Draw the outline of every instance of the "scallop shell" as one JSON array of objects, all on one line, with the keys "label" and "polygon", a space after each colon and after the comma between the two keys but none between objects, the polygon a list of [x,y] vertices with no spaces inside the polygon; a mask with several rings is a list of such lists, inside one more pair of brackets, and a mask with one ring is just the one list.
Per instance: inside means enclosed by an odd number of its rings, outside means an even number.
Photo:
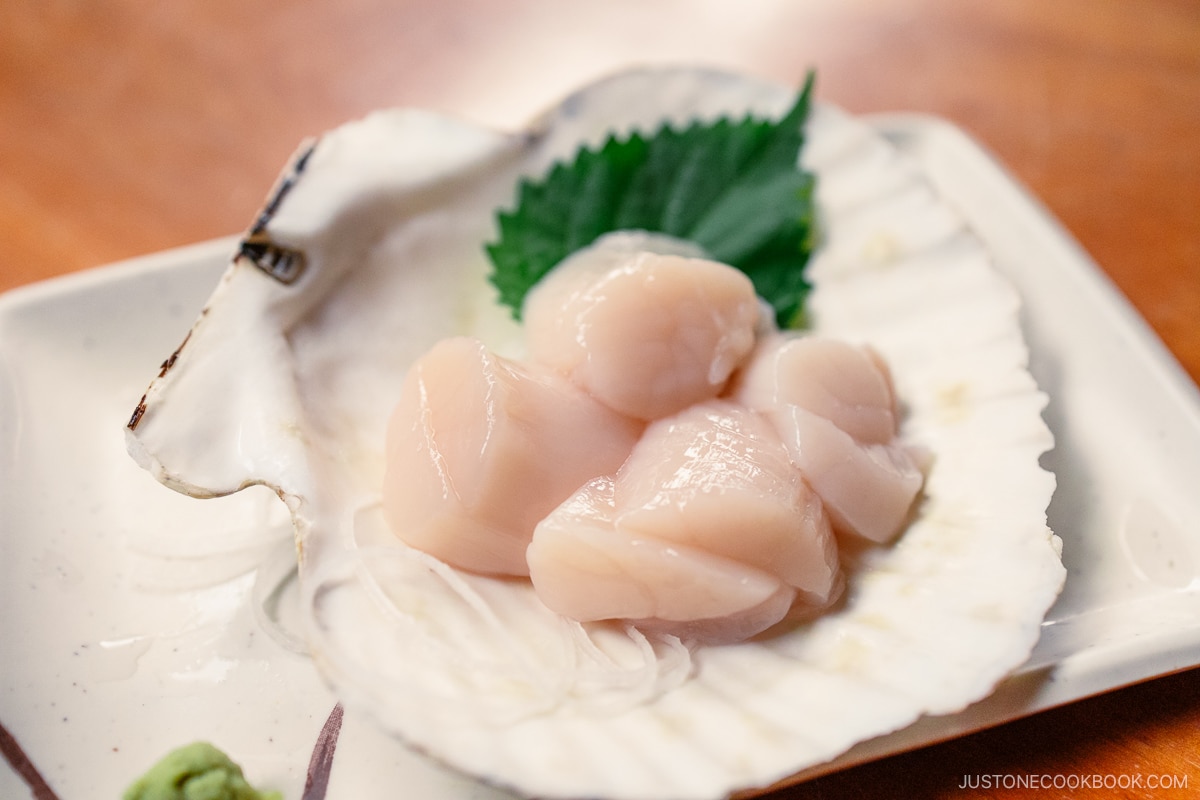
[{"label": "scallop shell", "polygon": [[299,152],[182,347],[164,365],[129,424],[129,452],[165,484],[195,496],[217,496],[257,483],[273,487],[293,513],[310,652],[340,696],[411,746],[490,783],[538,797],[713,798],[773,783],[925,716],[954,712],[983,697],[1027,657],[1064,578],[1058,542],[1045,521],[1055,479],[1037,463],[1054,442],[1040,415],[1046,400],[1028,373],[1017,295],[993,267],[985,248],[912,163],[864,123],[826,105],[814,109],[804,160],[816,172],[824,238],[810,268],[815,287],[808,309],[816,331],[875,345],[890,362],[905,409],[902,436],[932,454],[926,490],[911,524],[896,544],[846,555],[851,572],[845,600],[836,611],[782,633],[733,646],[689,648],[669,637],[649,638],[619,626],[571,624],[543,609],[525,583],[463,575],[401,545],[382,525],[378,508],[384,429],[407,365],[441,337],[478,334],[503,353],[521,354],[520,331],[492,299],[481,245],[494,237],[493,211],[512,202],[516,181],[611,133],[728,113],[781,114],[794,97],[789,89],[735,75],[687,68],[626,72],[585,88],[519,133],[501,133],[418,110],[384,110],[330,132]]}]

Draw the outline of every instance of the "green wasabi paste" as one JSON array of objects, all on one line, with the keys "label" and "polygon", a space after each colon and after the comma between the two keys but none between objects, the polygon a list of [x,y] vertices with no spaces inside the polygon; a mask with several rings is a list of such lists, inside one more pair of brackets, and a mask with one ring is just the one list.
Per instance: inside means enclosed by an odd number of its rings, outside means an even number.
[{"label": "green wasabi paste", "polygon": [[240,767],[219,749],[206,742],[195,742],[170,752],[125,791],[122,800],[283,800],[280,792],[259,792],[248,784]]}]

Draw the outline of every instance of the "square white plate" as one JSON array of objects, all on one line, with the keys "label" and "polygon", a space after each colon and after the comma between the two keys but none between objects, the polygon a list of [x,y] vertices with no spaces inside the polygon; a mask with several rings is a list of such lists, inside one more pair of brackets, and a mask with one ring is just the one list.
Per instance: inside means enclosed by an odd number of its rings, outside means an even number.
[{"label": "square white plate", "polygon": [[[281,505],[266,491],[206,502],[176,496],[142,473],[125,454],[123,426],[159,362],[181,341],[237,245],[234,237],[159,254],[16,290],[0,300],[0,722],[61,798],[113,797],[167,750],[198,738],[213,741],[243,763],[252,782],[300,799],[314,742],[335,701],[305,658],[283,647],[260,626],[253,609],[254,567],[289,534]],[[1062,539],[1069,579],[1029,663],[990,697],[957,715],[922,720],[904,731],[864,743],[813,775],[966,733],[1113,688],[1200,664],[1200,433],[1200,393],[1145,324],[1068,235],[973,142],[955,127],[927,116],[891,115],[871,120],[896,144],[917,157],[943,195],[965,216],[1022,295],[1034,376],[1051,398],[1046,417],[1058,444],[1044,462],[1059,478],[1048,521]],[[411,797],[499,798],[501,793],[443,771],[348,714],[339,743],[328,800],[370,798],[380,785],[402,784]],[[0,797],[21,797],[30,791],[17,771],[0,768]]]}]

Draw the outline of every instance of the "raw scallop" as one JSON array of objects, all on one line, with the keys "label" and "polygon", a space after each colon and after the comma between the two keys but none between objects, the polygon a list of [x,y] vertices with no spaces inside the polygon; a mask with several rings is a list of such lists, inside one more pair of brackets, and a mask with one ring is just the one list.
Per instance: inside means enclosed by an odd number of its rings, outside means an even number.
[{"label": "raw scallop", "polygon": [[560,376],[494,355],[479,340],[460,336],[440,342],[412,366],[387,433],[388,465],[383,484],[383,508],[391,527],[404,541],[455,566],[483,573],[528,575],[524,554],[537,523],[588,479],[615,471],[629,454],[643,426],[612,411]]},{"label": "raw scallop", "polygon": [[565,260],[533,288],[522,310],[531,358],[559,370],[603,402],[622,413],[645,420],[658,419],[719,394],[733,371],[753,349],[761,310],[752,283],[745,274],[729,266],[704,259],[645,251],[629,253],[618,243],[618,247],[592,246]]},{"label": "raw scallop", "polygon": [[550,608],[577,620],[619,618],[694,623],[690,626],[660,625],[663,629],[705,639],[739,640],[757,634],[784,618],[798,590],[805,605],[819,607],[829,604],[841,587],[837,549],[820,501],[789,462],[782,442],[766,420],[736,404],[711,400],[652,423],[612,480],[593,482],[538,525],[528,555],[533,585]]},{"label": "raw scallop", "polygon": [[795,405],[829,420],[858,441],[873,444],[889,443],[898,433],[898,413],[897,402],[888,368],[879,355],[869,347],[827,337],[776,334],[765,337],[757,347],[750,361],[738,374],[728,396],[756,411],[768,412],[785,405]]},{"label": "raw scallop", "polygon": [[788,405],[777,409],[769,415],[780,434],[792,461],[806,477],[827,510],[838,532],[860,537],[876,543],[886,543],[897,535],[906,522],[923,483],[923,475],[915,459],[899,441],[863,444],[833,422],[798,405]]},{"label": "raw scallop", "polygon": [[787,614],[797,592],[770,572],[704,550],[621,529],[618,525],[613,478],[599,478],[589,482],[538,525],[528,552],[531,576],[539,598],[552,610],[579,621],[624,619],[666,628],[685,636],[710,641],[740,641],[775,624]]},{"label": "raw scallop", "polygon": [[615,496],[619,526],[630,533],[701,549],[772,573],[819,605],[829,601],[838,579],[838,555],[821,502],[789,462],[783,443],[765,420],[738,405],[712,400],[651,424],[616,477]]},{"label": "raw scallop", "polygon": [[[934,454],[918,513],[892,546],[868,550],[855,560],[837,609],[787,633],[737,645],[682,650],[672,639],[594,622],[574,627],[546,610],[524,582],[463,574],[413,551],[386,531],[380,510],[386,420],[410,363],[441,338],[476,335],[504,356],[520,352],[520,334],[487,286],[483,244],[495,235],[494,211],[512,202],[517,181],[614,134],[725,114],[781,115],[795,96],[788,88],[740,76],[688,68],[628,72],[585,88],[524,130],[506,135],[417,110],[381,111],[329,133],[289,166],[249,249],[237,256],[186,342],[154,379],[130,426],[129,451],[162,482],[200,497],[232,492],[253,483],[268,483],[286,501],[295,521],[307,637],[315,663],[346,703],[348,719],[368,717],[435,761],[481,778],[464,796],[499,798],[498,784],[526,796],[710,800],[774,783],[929,714],[948,714],[984,697],[1026,659],[1065,574],[1045,514],[1055,479],[1037,463],[1054,442],[1040,415],[1046,400],[1029,375],[1016,295],[978,239],[915,163],[870,126],[825,105],[814,109],[803,159],[816,171],[821,241],[808,272],[815,288],[806,308],[816,334],[871,343],[886,359],[905,407],[901,434]],[[285,283],[259,267],[280,261],[304,266]],[[379,785],[410,785],[376,758]]]}]

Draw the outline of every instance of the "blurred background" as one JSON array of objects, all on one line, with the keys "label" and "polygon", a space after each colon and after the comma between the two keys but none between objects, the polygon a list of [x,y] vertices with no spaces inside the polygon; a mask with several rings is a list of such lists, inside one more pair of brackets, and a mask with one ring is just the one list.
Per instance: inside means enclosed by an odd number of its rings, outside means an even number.
[{"label": "blurred background", "polygon": [[289,1],[6,0],[0,7],[0,291],[28,281],[240,231],[247,225],[285,160],[301,140],[380,106],[411,105],[437,109],[489,124],[514,127],[583,81],[633,63],[706,63],[796,83],[810,65],[819,69],[819,98],[857,112],[900,110],[934,113],[953,120],[994,152],[1068,227],[1167,340],[1194,377],[1200,377],[1200,352],[1183,342],[1200,306],[1200,7],[1195,0],[825,0],[329,0]]}]

